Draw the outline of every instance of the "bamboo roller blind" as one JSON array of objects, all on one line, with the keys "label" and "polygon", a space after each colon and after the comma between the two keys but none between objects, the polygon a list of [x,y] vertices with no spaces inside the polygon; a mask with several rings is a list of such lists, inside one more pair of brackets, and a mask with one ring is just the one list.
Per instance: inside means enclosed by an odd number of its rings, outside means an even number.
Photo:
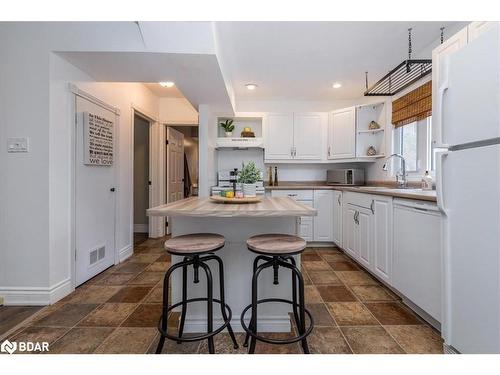
[{"label": "bamboo roller blind", "polygon": [[392,102],[392,124],[397,128],[425,118],[431,116],[432,112],[432,80],[426,83]]}]

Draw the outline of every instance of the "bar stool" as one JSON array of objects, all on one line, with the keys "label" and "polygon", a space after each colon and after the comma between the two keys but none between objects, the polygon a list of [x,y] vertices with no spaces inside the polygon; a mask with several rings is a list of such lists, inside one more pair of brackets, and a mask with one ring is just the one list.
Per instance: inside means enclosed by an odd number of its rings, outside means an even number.
[{"label": "bar stool", "polygon": [[[166,241],[164,247],[169,254],[184,256],[182,261],[171,266],[165,274],[163,290],[163,305],[162,314],[158,326],[160,337],[156,352],[157,354],[161,353],[166,338],[177,341],[177,343],[198,341],[208,339],[209,353],[213,354],[215,350],[213,337],[227,327],[236,350],[238,345],[230,323],[232,315],[230,307],[225,303],[224,292],[224,276],[223,261],[213,253],[225,246],[225,239],[223,235],[204,233],[177,236]],[[187,305],[192,302],[207,301],[207,333],[190,337],[183,337]],[[207,297],[187,299],[187,268],[192,265],[194,272],[194,284],[199,283],[199,268],[202,268],[206,275],[207,283]],[[182,267],[182,301],[169,306],[169,280],[172,272]],[[182,306],[178,335],[176,336],[168,333],[168,313],[177,306]],[[215,260],[218,264],[219,272],[220,299],[213,298],[212,283],[212,274],[207,262],[211,260]],[[213,329],[213,302],[219,303],[224,323],[220,328]]]},{"label": "bar stool", "polygon": [[[305,308],[304,293],[304,283],[302,275],[296,264],[295,260],[293,256],[302,253],[306,246],[306,241],[299,237],[291,235],[279,234],[265,234],[253,236],[247,240],[247,249],[259,255],[254,259],[253,266],[252,291],[252,303],[245,308],[241,315],[241,325],[246,332],[246,336],[244,346],[247,347],[249,339],[251,336],[249,351],[250,355],[254,353],[257,340],[272,344],[289,344],[300,341],[305,354],[309,354],[309,350],[306,337],[312,332],[314,324],[311,313]],[[278,302],[292,305],[294,318],[298,331],[298,335],[289,339],[272,339],[266,338],[257,334],[257,305],[270,302]],[[274,276],[273,285],[279,285],[279,277],[278,272],[280,266],[291,270],[292,274],[292,301],[279,298],[270,298],[258,300],[258,278],[263,269],[273,267]],[[247,328],[245,321],[245,315],[250,308],[251,310],[251,316],[250,323]],[[309,320],[309,325],[306,329],[305,315],[307,315]],[[264,261],[266,262],[259,266],[259,261]],[[298,283],[298,303],[297,300],[297,281]]]}]

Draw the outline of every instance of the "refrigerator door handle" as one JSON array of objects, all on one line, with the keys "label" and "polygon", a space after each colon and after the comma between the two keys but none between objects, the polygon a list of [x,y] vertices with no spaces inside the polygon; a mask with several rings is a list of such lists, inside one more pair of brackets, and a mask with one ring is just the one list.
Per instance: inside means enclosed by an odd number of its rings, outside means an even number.
[{"label": "refrigerator door handle", "polygon": [[437,108],[433,108],[433,113],[437,121],[436,120],[437,125],[435,129],[435,137],[434,141],[436,147],[449,147],[443,144],[443,106],[444,96],[449,87],[449,56],[445,56],[442,62],[442,73],[439,82],[436,83],[439,84],[438,91]]},{"label": "refrigerator door handle", "polygon": [[439,209],[446,215],[445,203],[443,199],[443,167],[445,156],[446,158],[449,152],[439,152],[436,156],[436,188],[437,204]]}]

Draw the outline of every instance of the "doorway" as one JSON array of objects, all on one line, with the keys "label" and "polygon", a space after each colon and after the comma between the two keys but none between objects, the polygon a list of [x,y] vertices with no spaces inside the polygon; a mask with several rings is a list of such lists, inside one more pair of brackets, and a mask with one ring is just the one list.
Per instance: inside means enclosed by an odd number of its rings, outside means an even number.
[{"label": "doorway", "polygon": [[151,122],[146,118],[134,111],[134,117],[133,126],[134,132],[133,137],[133,216],[134,246],[143,242],[149,237],[150,229],[150,223],[145,211],[150,207],[151,201],[151,167],[150,163],[151,147]]},{"label": "doorway", "polygon": [[199,173],[198,174],[199,161],[198,126],[190,125],[171,125],[170,128],[182,133],[183,137],[183,147],[182,164],[184,181],[183,182],[183,197],[185,198],[198,195],[198,181]]}]

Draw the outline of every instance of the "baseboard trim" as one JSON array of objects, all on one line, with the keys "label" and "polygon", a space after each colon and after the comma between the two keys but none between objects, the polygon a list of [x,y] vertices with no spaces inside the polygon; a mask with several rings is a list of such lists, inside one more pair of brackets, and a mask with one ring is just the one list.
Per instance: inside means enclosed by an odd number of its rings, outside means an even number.
[{"label": "baseboard trim", "polygon": [[134,224],[133,227],[134,233],[149,233],[149,225],[147,224]]},{"label": "baseboard trim", "polygon": [[309,241],[308,243],[307,241],[307,246],[310,247],[320,247],[318,248],[325,247],[336,247],[335,243],[333,242],[323,242]]},{"label": "baseboard trim", "polygon": [[132,245],[128,245],[123,248],[119,250],[119,263],[123,262],[124,261],[133,255],[133,247]]},{"label": "baseboard trim", "polygon": [[[265,317],[259,317],[258,326],[259,332],[291,332],[291,323],[288,316],[273,316]],[[199,333],[206,332],[206,317],[186,317],[184,332],[189,333]],[[234,332],[245,332],[242,327],[239,318],[232,318],[231,325]],[[222,317],[214,317],[214,328],[223,325]]]},{"label": "baseboard trim", "polygon": [[48,288],[38,287],[0,287],[0,293],[4,298],[4,304],[7,306],[23,305],[32,306],[39,306],[49,305],[56,302],[72,292],[73,290],[70,277]]}]

